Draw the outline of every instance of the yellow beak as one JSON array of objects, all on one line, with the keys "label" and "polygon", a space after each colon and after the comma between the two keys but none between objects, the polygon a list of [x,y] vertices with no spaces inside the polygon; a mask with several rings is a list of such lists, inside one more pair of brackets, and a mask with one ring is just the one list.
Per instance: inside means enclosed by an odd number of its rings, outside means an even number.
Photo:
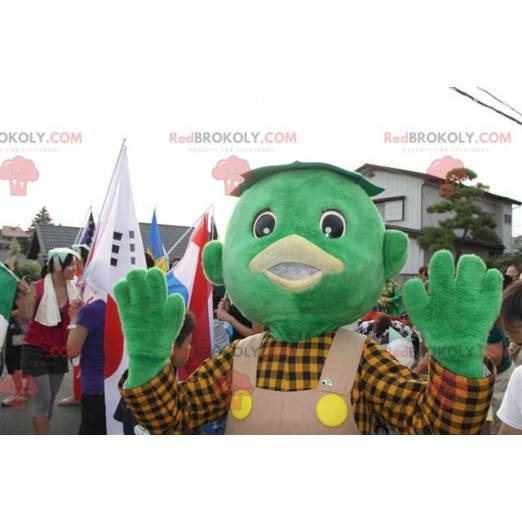
[{"label": "yellow beak", "polygon": [[317,283],[324,274],[341,273],[344,269],[344,264],[337,258],[326,252],[301,236],[294,234],[277,241],[258,254],[251,261],[248,268],[252,271],[265,273],[270,280],[279,287],[296,293],[304,291]]}]

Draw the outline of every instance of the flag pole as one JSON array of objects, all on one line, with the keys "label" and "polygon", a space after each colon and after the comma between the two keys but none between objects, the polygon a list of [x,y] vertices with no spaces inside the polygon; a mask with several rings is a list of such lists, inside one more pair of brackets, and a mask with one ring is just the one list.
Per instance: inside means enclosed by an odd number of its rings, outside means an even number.
[{"label": "flag pole", "polygon": [[[100,229],[100,219],[106,204],[112,185],[122,153],[126,146],[126,138],[123,138],[120,150],[115,164],[104,200],[103,204],[101,208],[100,214],[98,217],[98,225],[95,230],[93,241],[93,245],[95,243]],[[93,249],[90,250],[85,269],[86,269],[89,263],[94,251]]]},{"label": "flag pole", "polygon": [[126,146],[126,138],[123,138],[120,150],[116,161],[107,191],[104,200],[103,204],[101,208],[103,212],[103,210],[105,206],[110,189],[112,185],[113,180],[116,173],[117,167],[120,160],[120,158]]},{"label": "flag pole", "polygon": [[201,219],[202,216],[208,212],[209,212],[209,210],[214,208],[214,205],[212,204],[202,213],[186,231],[176,242],[169,250],[167,253],[167,257],[170,257],[171,252],[175,249],[188,234],[188,233],[192,231],[197,222]]}]

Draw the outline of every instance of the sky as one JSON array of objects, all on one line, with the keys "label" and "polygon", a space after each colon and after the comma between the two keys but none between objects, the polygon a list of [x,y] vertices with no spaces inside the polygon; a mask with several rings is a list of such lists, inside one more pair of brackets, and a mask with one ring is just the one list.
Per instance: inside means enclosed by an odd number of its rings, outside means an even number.
[{"label": "sky", "polygon": [[[362,45],[358,34],[348,34],[346,20],[338,20],[326,5],[321,16],[328,16],[328,27],[316,22],[317,12],[306,2],[301,5],[298,31],[289,30],[289,18],[276,17],[268,9],[269,2],[246,9],[241,3],[205,4],[204,9],[195,5],[164,11],[151,7],[145,12],[139,4],[114,2],[101,9],[51,2],[45,6],[32,2],[29,19],[26,5],[9,7],[9,17],[24,24],[10,24],[2,34],[4,79],[0,88],[0,164],[19,156],[32,161],[40,177],[27,185],[25,195],[11,195],[9,181],[0,179],[0,224],[27,227],[38,210],[45,205],[56,223],[80,227],[91,204],[97,219],[123,137],[127,140],[129,164],[138,220],[149,222],[155,207],[161,224],[191,225],[208,206],[214,205],[218,227],[223,231],[236,199],[224,196],[224,182],[213,178],[212,172],[217,163],[235,155],[252,168],[295,161],[325,161],[353,170],[367,162],[426,173],[432,162],[449,154],[476,172],[494,193],[522,200],[521,159],[522,127],[462,97],[447,86],[456,83],[465,90],[469,88],[441,75],[433,64],[432,74],[413,82],[400,72],[431,60],[393,33],[389,49],[382,45],[368,47],[368,56],[403,56],[407,63],[369,66],[361,55]],[[482,132],[508,136],[509,143],[409,145],[385,142],[407,132],[472,133],[475,140]],[[522,92],[514,82],[489,84],[485,79],[481,85],[522,112]],[[198,144],[179,143],[181,137],[200,132],[244,140],[258,134],[258,143]],[[514,234],[522,234],[522,212],[514,210]],[[279,132],[288,137],[287,143],[267,144]],[[233,16],[223,16],[224,5],[233,6]],[[292,14],[290,7],[280,7],[278,13]],[[37,141],[32,144],[15,143],[26,139]],[[61,16],[51,16],[54,8]],[[56,139],[65,143],[48,143]]]}]

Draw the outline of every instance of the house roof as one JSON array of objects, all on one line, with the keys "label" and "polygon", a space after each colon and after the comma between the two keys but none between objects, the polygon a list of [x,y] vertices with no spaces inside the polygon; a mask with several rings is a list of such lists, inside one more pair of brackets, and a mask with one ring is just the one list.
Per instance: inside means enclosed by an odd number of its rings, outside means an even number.
[{"label": "house roof", "polygon": [[7,238],[27,238],[31,237],[31,233],[25,231],[18,226],[2,226],[1,232],[1,236]]},{"label": "house roof", "polygon": [[79,227],[74,227],[57,225],[37,224],[34,231],[30,244],[28,252],[28,259],[37,259],[39,254],[41,253],[45,256],[49,250],[61,247],[68,247],[74,244],[79,231]]},{"label": "house roof", "polygon": [[[378,165],[366,163],[357,169],[355,171],[367,176],[373,171],[378,170],[394,174],[401,174],[423,179],[427,183],[439,185],[443,182],[442,178],[438,178],[424,173],[402,169]],[[487,192],[488,196],[494,199],[503,201],[520,206],[522,202],[511,198]]]},{"label": "house roof", "polygon": [[[45,256],[50,249],[69,246],[74,243],[81,228],[76,227],[57,225],[36,225],[35,230],[30,243],[28,254],[28,259],[37,259],[40,253]],[[160,233],[167,252],[191,227],[171,225],[165,225],[159,224]],[[182,257],[185,251],[191,234],[187,233],[183,239],[170,254],[170,259],[178,259]],[[150,223],[139,223],[142,240],[145,249],[147,248],[149,237]]]},{"label": "house roof", "polygon": [[[463,246],[480,247],[494,250],[503,251],[506,247],[501,243],[470,238],[459,241]],[[409,237],[416,238],[422,235],[422,231],[418,229],[414,229],[407,227],[385,223],[385,228],[388,230],[398,230],[406,233]]]},{"label": "house roof", "polygon": [[[168,252],[173,245],[185,234],[190,227],[183,226],[158,224],[162,240],[166,250]],[[187,247],[190,237],[190,233],[187,233],[183,239],[169,255],[170,259],[181,259],[183,256]],[[150,227],[150,223],[139,223],[140,230],[145,251],[147,248],[149,237]]]}]

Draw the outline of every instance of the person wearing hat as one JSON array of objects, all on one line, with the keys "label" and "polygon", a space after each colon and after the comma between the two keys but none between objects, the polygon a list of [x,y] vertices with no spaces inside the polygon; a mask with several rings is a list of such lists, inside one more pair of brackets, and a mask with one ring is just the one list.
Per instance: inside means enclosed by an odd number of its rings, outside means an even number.
[{"label": "person wearing hat", "polygon": [[78,253],[80,257],[77,261],[76,265],[76,273],[77,277],[81,278],[84,272],[85,267],[87,263],[88,258],[90,251],[90,247],[85,244],[75,244],[71,246],[71,249]]},{"label": "person wearing hat", "polygon": [[488,333],[500,309],[502,277],[497,270],[487,270],[480,257],[461,256],[456,271],[454,257],[447,251],[436,252],[431,261],[429,295],[419,279],[407,282],[403,294],[405,306],[430,349],[430,382],[425,382],[371,339],[344,327],[366,314],[378,300],[385,281],[396,276],[407,258],[407,237],[399,231],[387,230],[371,198],[383,191],[358,173],[323,163],[295,163],[257,169],[243,175],[245,180],[232,194],[240,197],[228,225],[224,244],[214,241],[206,245],[202,260],[207,277],[214,285],[225,285],[231,300],[249,320],[265,324],[267,331],[233,343],[204,363],[184,382],[176,382],[168,357],[184,316],[184,301],[180,295],[168,295],[164,276],[158,269],[131,271],[114,289],[129,355],[129,374],[119,390],[139,424],[152,434],[184,434],[227,414],[226,434],[374,434],[378,425],[388,425],[397,434],[479,434],[487,417],[495,376],[495,366],[483,356]]},{"label": "person wearing hat", "polygon": [[55,398],[61,385],[64,375],[68,370],[68,364],[66,348],[71,309],[78,309],[81,305],[81,294],[73,282],[75,275],[77,261],[80,257],[76,251],[68,248],[57,248],[49,251],[47,257],[47,273],[44,278],[29,286],[25,281],[19,281],[19,290],[23,296],[16,302],[20,310],[21,321],[30,323],[23,338],[22,355],[22,371],[33,379],[37,393],[30,398],[34,434],[48,434]]},{"label": "person wearing hat", "polygon": [[[56,404],[59,406],[81,406],[81,395],[80,370],[79,357],[71,359],[73,370],[73,395],[62,399]],[[82,278],[90,250],[90,246],[83,244],[75,244],[70,247],[79,254],[80,258],[76,260],[76,265],[75,282],[82,292],[85,284],[84,283]]]}]

